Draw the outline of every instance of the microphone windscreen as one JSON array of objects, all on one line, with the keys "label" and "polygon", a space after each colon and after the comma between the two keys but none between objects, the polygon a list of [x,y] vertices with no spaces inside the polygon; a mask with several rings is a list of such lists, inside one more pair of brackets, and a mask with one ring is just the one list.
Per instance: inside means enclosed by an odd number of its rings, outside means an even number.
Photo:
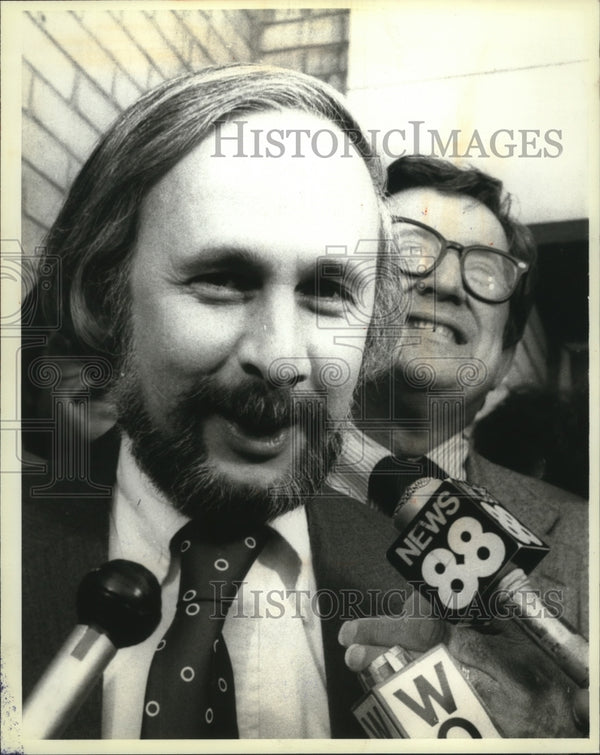
[{"label": "microphone windscreen", "polygon": [[425,505],[433,493],[439,485],[439,479],[431,477],[421,477],[410,484],[403,492],[393,512],[393,519],[394,525],[399,531],[403,531],[406,527],[418,514]]},{"label": "microphone windscreen", "polygon": [[161,616],[161,589],[156,577],[141,564],[117,558],[88,573],[81,582],[77,595],[78,624],[63,645],[29,696],[24,706],[23,727],[28,737],[41,739],[58,737],[75,714],[119,648],[139,643],[148,638],[159,624]]},{"label": "microphone windscreen", "polygon": [[426,456],[414,457],[402,457],[389,455],[382,458],[375,466],[370,474],[368,486],[368,501],[386,515],[391,517],[404,493],[416,480],[426,477],[445,479],[448,475],[430,459]]},{"label": "microphone windscreen", "polygon": [[156,577],[141,564],[122,559],[115,559],[88,573],[80,584],[77,595],[77,609],[79,623],[97,627],[106,634],[117,648],[125,647],[137,644],[148,638],[159,624],[161,616],[161,589]]}]

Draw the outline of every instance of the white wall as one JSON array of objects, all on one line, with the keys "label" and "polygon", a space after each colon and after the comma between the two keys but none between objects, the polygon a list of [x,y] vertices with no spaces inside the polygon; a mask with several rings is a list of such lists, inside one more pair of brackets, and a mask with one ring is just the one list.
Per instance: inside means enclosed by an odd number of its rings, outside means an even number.
[{"label": "white wall", "polygon": [[[405,129],[405,136],[396,133],[384,144],[380,135],[378,147],[388,162],[405,148],[407,155],[415,152],[412,121],[422,121],[420,152],[431,153],[431,130],[436,130],[445,144],[454,130],[459,130],[456,155],[463,155],[476,129],[488,157],[474,145],[465,161],[503,179],[508,190],[516,196],[516,214],[525,222],[531,223],[587,217],[594,207],[589,200],[592,177],[590,171],[598,139],[596,46],[598,17],[596,3],[560,0],[479,1],[405,0],[394,3],[365,3],[352,7],[350,33],[348,99],[366,129]],[[515,144],[512,156],[495,156],[490,141],[493,133],[501,129],[513,130],[513,139],[501,132],[494,147],[497,153],[510,155],[508,144]],[[522,130],[539,130],[541,135],[527,134],[531,144],[523,146]]]}]

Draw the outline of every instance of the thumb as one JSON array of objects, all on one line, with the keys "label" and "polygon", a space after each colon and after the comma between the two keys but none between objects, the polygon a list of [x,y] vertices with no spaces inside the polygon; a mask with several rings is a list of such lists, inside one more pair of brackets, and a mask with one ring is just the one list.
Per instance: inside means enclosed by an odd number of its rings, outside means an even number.
[{"label": "thumb", "polygon": [[416,591],[407,598],[401,615],[393,617],[386,616],[358,619],[346,622],[342,625],[338,638],[340,643],[348,648],[352,644],[375,646],[380,646],[387,649],[397,644],[408,650],[424,651],[445,640],[447,636],[447,625],[441,620],[432,616],[430,606]]}]

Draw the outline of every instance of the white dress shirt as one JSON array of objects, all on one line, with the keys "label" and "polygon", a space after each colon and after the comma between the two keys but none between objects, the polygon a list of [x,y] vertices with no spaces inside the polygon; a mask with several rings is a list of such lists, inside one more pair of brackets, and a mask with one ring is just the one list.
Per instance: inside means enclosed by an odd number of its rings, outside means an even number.
[{"label": "white dress shirt", "polygon": [[[391,451],[368,436],[354,425],[348,425],[344,430],[342,450],[335,467],[330,474],[327,481],[331,487],[363,503],[368,503],[368,486],[370,474],[377,463],[383,458],[390,455]],[[465,465],[469,450],[468,428],[454,435],[430,451],[426,455],[452,478],[466,481]]]},{"label": "white dress shirt", "polygon": [[[316,590],[305,510],[301,507],[271,522],[273,534],[247,574],[236,599],[231,605],[223,630],[234,673],[239,738],[329,738],[330,731],[320,619],[311,608],[316,605]],[[139,738],[147,675],[156,646],[172,622],[178,597],[179,563],[171,560],[169,545],[172,536],[189,520],[171,506],[139,469],[132,456],[128,438],[124,437],[120,452],[110,525],[109,558],[124,558],[141,563],[155,574],[162,588],[162,620],[149,639],[137,646],[121,649],[104,673],[103,738]]]}]

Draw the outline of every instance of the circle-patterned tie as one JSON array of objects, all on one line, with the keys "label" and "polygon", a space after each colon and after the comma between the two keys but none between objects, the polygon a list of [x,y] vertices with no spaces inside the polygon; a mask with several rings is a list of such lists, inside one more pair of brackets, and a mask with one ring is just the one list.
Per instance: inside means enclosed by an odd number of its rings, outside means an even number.
[{"label": "circle-patterned tie", "polygon": [[267,526],[234,542],[215,544],[201,538],[194,522],[190,522],[175,535],[170,544],[172,557],[181,557],[181,571],[178,602],[175,617],[167,632],[158,644],[150,669],[146,690],[141,737],[155,739],[238,738],[233,671],[222,632],[227,611],[241,582],[266,541],[268,534]]}]

